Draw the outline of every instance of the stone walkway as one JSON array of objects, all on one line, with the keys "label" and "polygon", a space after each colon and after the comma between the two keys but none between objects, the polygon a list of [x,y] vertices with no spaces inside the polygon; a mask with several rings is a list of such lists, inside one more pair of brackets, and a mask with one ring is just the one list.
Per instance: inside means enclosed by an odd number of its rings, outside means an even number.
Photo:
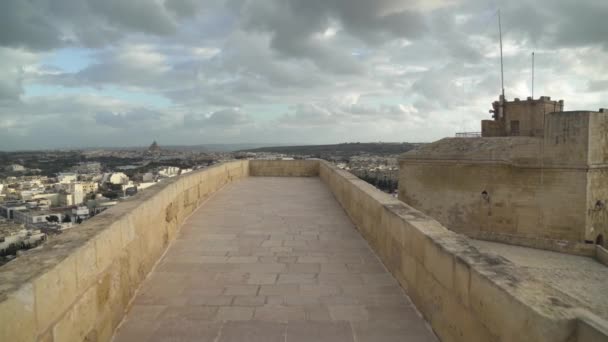
[{"label": "stone walkway", "polygon": [[129,313],[117,332],[114,341],[241,341],[280,342],[305,341],[357,342],[410,341],[437,341],[434,336],[393,277],[388,273],[328,190],[318,178],[256,178],[252,177],[229,185],[211,198],[186,222],[179,235],[157,267],[142,286]]}]

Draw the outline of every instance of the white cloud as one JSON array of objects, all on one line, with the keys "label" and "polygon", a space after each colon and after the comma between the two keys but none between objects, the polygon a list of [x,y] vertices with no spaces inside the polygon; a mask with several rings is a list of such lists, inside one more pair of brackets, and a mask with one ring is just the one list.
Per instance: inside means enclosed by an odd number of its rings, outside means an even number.
[{"label": "white cloud", "polygon": [[[480,119],[488,117],[487,109],[500,91],[500,77],[496,9],[485,1],[437,0],[213,0],[208,1],[178,0],[126,1],[36,0],[29,1],[7,0],[0,3],[0,20],[6,29],[0,30],[0,145],[7,148],[77,145],[143,145],[153,138],[181,144],[212,142],[330,142],[374,140],[429,141],[458,131],[478,129]],[[529,96],[530,52],[537,51],[536,94],[565,99],[567,109],[606,107],[608,63],[608,33],[603,19],[608,15],[608,4],[600,0],[583,0],[574,5],[570,0],[536,1],[516,0],[501,4],[505,43],[505,84],[508,97]],[[48,59],[59,49],[67,47],[74,49],[87,48],[92,61],[75,73],[49,66]],[[40,85],[48,89],[43,95],[24,91]],[[52,93],[54,86],[61,86],[69,91]],[[141,103],[161,98],[163,103]]]}]

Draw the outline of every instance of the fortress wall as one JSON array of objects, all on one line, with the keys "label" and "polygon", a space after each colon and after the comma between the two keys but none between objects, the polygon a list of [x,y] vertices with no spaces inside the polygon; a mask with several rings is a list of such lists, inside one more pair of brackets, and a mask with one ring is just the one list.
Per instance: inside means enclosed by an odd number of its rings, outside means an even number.
[{"label": "fortress wall", "polygon": [[589,165],[601,165],[605,167],[608,162],[608,135],[605,133],[608,132],[608,109],[601,109],[601,112],[593,112],[589,114],[590,118],[589,127]]},{"label": "fortress wall", "polygon": [[545,248],[550,247],[538,239],[557,240],[566,240],[581,244],[585,239],[584,229],[586,217],[587,175],[586,170],[573,169],[535,168],[522,167],[508,163],[486,162],[400,160],[399,199],[422,211],[456,232],[485,238],[513,236],[530,247]]},{"label": "fortress wall", "polygon": [[208,197],[226,184],[249,175],[248,161],[237,161],[214,166],[210,168],[167,180],[87,221],[75,229],[68,231],[37,249],[28,251],[15,260],[0,268],[0,341],[109,341],[135,292],[175,236],[185,218]]},{"label": "fortress wall", "polygon": [[591,168],[588,173],[587,194],[586,204],[587,208],[586,214],[587,218],[585,229],[585,239],[591,241],[596,242],[600,237],[604,240],[604,247],[608,247],[608,168],[604,167],[600,168]]},{"label": "fortress wall", "polygon": [[589,158],[590,120],[591,112],[559,112],[546,116],[545,133],[543,147],[538,157],[543,156],[545,166],[552,165],[585,168],[587,167]]},{"label": "fortress wall", "polygon": [[468,243],[468,238],[448,230],[438,222],[407,205],[378,190],[350,174],[322,161],[320,167],[320,177],[327,185],[369,243],[402,286],[442,341],[600,341],[608,338],[607,323],[591,315],[577,310],[574,300],[535,280],[525,271],[498,255],[482,253]]},{"label": "fortress wall", "polygon": [[230,162],[168,180],[114,207],[37,249],[29,251],[0,269],[0,341],[108,341],[138,288],[176,234],[185,218],[207,198],[226,184],[254,173],[278,176],[294,174],[312,176],[318,173],[386,266],[399,282],[443,341],[557,341],[580,342],[603,341],[608,337],[608,323],[578,308],[572,299],[533,279],[523,270],[497,255],[481,253],[469,244],[467,238],[444,228],[440,223],[375,188],[347,172],[338,169],[325,161],[306,161],[242,161]]}]

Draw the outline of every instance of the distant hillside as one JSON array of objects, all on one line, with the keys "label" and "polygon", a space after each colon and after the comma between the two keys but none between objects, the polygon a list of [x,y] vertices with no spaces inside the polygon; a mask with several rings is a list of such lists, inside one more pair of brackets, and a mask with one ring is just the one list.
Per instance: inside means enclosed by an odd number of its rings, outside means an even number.
[{"label": "distant hillside", "polygon": [[186,151],[211,152],[230,152],[242,150],[246,149],[259,148],[268,145],[266,144],[240,143],[236,143],[232,144],[212,144],[190,145],[172,145],[162,146],[160,147],[167,150]]},{"label": "distant hillside", "polygon": [[295,155],[323,157],[328,155],[346,157],[363,154],[378,155],[384,156],[387,155],[396,155],[404,153],[422,145],[418,143],[341,143],[343,144],[321,145],[285,146],[265,147],[238,151],[241,152],[263,152],[287,154]]}]

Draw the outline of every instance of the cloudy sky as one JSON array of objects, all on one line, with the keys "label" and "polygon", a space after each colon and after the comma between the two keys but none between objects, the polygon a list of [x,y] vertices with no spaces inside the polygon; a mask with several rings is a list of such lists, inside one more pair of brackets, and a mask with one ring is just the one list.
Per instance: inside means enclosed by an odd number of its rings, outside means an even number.
[{"label": "cloudy sky", "polygon": [[330,143],[350,141],[430,141],[462,131],[479,131],[479,120],[489,117],[488,109],[500,91],[497,9],[501,8],[504,38],[506,91],[508,98],[530,96],[531,51],[536,51],[536,94],[565,99],[567,109],[592,109],[608,106],[608,0],[512,0],[508,1],[472,0],[67,0],[1,0],[0,5],[0,150],[108,146],[143,146],[155,139],[161,144],[244,143]]}]

